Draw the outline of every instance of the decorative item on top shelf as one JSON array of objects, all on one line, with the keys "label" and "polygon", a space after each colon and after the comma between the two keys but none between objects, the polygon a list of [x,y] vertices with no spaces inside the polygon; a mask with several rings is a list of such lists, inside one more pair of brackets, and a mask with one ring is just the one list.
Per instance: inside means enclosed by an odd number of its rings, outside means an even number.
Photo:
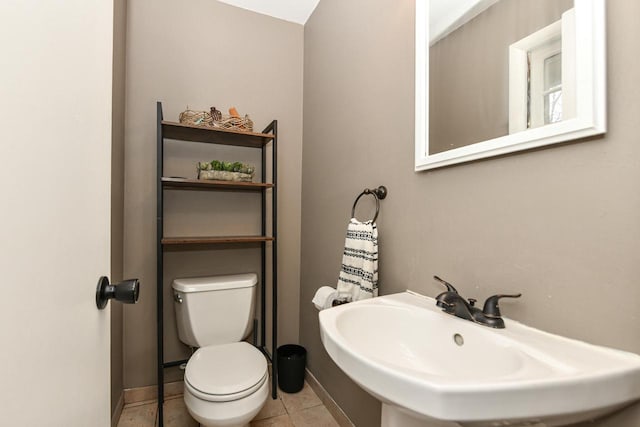
[{"label": "decorative item on top shelf", "polygon": [[[179,118],[179,122],[182,124],[201,126],[215,126],[210,113],[206,111],[198,111],[192,110],[188,109],[180,113]],[[215,110],[213,106],[211,111]]]},{"label": "decorative item on top shelf", "polygon": [[227,130],[232,130],[246,132],[253,132],[253,122],[247,114],[242,118],[234,106],[229,109],[229,115],[224,115],[215,107],[211,107],[209,112],[205,111],[190,110],[187,106],[187,110],[183,111],[179,116],[179,123],[188,125],[197,126],[215,127]]},{"label": "decorative item on top shelf", "polygon": [[221,111],[217,110],[216,107],[211,107],[210,110],[212,119],[214,122],[219,121],[222,119],[222,115]]},{"label": "decorative item on top shelf", "polygon": [[248,115],[241,117],[235,107],[231,107],[229,110],[229,115],[223,115],[213,106],[211,110],[212,121],[214,126],[224,129],[251,132],[253,131],[253,122]]},{"label": "decorative item on top shelf", "polygon": [[214,160],[210,162],[199,162],[197,166],[198,174],[198,179],[207,180],[235,181],[248,182],[252,181],[255,170],[254,166],[237,162],[229,162]]}]

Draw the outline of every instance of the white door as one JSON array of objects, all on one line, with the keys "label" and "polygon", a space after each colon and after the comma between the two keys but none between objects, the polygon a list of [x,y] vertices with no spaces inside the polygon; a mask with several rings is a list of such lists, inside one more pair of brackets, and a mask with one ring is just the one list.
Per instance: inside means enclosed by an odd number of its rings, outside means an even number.
[{"label": "white door", "polygon": [[0,426],[102,427],[110,425],[109,310],[97,310],[95,300],[95,289],[99,276],[108,275],[110,266],[110,158],[113,0],[1,0],[0,5]]}]

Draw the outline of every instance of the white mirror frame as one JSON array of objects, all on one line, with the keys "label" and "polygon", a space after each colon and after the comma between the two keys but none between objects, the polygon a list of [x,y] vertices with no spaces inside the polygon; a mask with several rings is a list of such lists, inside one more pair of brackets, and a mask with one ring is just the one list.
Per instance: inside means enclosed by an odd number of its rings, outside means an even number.
[{"label": "white mirror frame", "polygon": [[429,12],[429,0],[416,0],[415,53],[415,171],[421,171],[549,145],[606,133],[606,50],[605,27],[605,0],[575,0],[576,46],[576,117],[540,127],[527,130],[438,153],[429,155]]}]

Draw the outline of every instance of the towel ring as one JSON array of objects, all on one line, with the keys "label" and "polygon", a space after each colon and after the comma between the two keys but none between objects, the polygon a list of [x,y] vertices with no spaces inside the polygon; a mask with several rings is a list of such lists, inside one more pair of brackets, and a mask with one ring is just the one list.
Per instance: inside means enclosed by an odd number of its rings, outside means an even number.
[{"label": "towel ring", "polygon": [[387,190],[385,186],[380,186],[375,189],[371,189],[365,188],[364,191],[359,194],[355,200],[352,208],[351,217],[355,219],[355,210],[358,202],[361,197],[368,194],[372,195],[375,199],[376,203],[376,211],[374,216],[371,222],[375,222],[378,216],[380,204],[379,203],[380,200],[386,198],[387,194]]}]

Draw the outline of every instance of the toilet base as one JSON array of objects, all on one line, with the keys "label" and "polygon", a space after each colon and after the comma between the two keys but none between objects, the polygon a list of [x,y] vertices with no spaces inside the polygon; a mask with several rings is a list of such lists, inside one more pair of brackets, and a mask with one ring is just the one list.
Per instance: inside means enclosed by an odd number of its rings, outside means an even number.
[{"label": "toilet base", "polygon": [[184,400],[189,413],[197,421],[204,427],[243,427],[248,426],[249,422],[255,417],[265,404],[269,394],[269,383],[266,379],[260,388],[250,395],[243,398],[232,401],[224,402],[212,402],[201,399],[193,395],[185,386],[184,393]]}]

